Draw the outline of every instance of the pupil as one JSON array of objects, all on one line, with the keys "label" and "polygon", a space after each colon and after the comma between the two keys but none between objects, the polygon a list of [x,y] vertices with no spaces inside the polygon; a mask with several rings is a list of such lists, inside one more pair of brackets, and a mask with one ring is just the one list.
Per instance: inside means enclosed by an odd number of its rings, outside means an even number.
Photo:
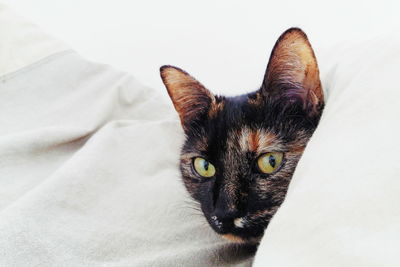
[{"label": "pupil", "polygon": [[276,164],[276,160],[274,156],[272,155],[270,155],[269,160],[269,164],[274,168]]},{"label": "pupil", "polygon": [[208,171],[209,163],[206,161],[204,161],[204,168],[207,172]]}]

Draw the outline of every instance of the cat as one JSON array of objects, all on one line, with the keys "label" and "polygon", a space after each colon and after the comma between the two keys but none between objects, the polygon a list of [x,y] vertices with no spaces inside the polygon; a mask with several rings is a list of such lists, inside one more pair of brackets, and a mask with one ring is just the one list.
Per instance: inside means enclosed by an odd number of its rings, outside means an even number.
[{"label": "cat", "polygon": [[316,128],[321,116],[324,105],[324,99],[317,62],[312,48],[305,33],[300,28],[290,28],[279,37],[271,53],[263,81],[260,89],[252,93],[231,97],[214,95],[199,82],[184,71],[174,66],[165,65],[160,68],[160,74],[179,117],[186,137],[180,156],[180,169],[185,187],[195,201],[199,202],[202,211],[212,229],[223,237],[234,242],[249,243],[258,243],[271,219],[284,200],[292,175],[308,141]]}]

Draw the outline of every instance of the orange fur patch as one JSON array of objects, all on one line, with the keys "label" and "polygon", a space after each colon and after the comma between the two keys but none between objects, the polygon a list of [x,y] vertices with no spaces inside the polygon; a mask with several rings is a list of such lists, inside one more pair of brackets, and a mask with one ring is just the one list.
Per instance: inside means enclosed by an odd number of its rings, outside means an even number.
[{"label": "orange fur patch", "polygon": [[248,137],[249,137],[248,142],[249,146],[249,150],[254,152],[257,151],[259,144],[260,137],[259,135],[259,131],[254,131],[250,133]]},{"label": "orange fur patch", "polygon": [[275,151],[279,151],[281,145],[279,141],[275,135],[269,132],[261,130],[257,130],[253,131],[248,128],[243,128],[239,134],[239,144],[242,151],[250,151],[260,153]]},{"label": "orange fur patch", "polygon": [[232,234],[226,234],[222,235],[223,238],[230,241],[237,243],[245,243],[245,240],[240,237],[236,236]]}]

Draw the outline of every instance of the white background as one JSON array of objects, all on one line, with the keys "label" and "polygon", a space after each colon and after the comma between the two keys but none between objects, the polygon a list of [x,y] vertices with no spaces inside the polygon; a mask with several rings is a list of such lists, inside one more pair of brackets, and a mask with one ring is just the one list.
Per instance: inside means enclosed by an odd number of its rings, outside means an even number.
[{"label": "white background", "polygon": [[185,1],[169,0],[163,1],[85,0],[1,0],[21,14],[38,24],[46,31],[64,41],[86,57],[95,61],[110,64],[133,74],[144,84],[164,90],[157,71],[162,64],[176,65],[186,70],[215,92],[234,93],[243,93],[257,88],[261,82],[271,49],[275,41],[284,30],[293,26],[301,27],[308,35],[317,55],[321,48],[327,49],[337,43],[363,40],[386,31],[400,28],[400,5],[394,1],[234,1]]}]

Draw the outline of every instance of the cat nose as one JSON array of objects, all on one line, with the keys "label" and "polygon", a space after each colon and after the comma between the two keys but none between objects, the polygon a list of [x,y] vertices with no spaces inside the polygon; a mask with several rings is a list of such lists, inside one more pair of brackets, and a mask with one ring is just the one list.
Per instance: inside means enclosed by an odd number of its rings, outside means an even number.
[{"label": "cat nose", "polygon": [[234,219],[240,216],[237,205],[236,205],[230,201],[229,201],[225,198],[219,198],[216,204],[212,213],[212,215],[216,217],[217,221],[227,226],[231,224],[232,224]]},{"label": "cat nose", "polygon": [[211,223],[213,227],[218,233],[222,234],[229,233],[234,226],[234,220],[238,218],[238,216],[237,212],[230,211],[230,212],[225,211],[216,209],[218,210],[215,210],[210,218]]},{"label": "cat nose", "polygon": [[223,187],[219,189],[218,194],[214,193],[214,204],[213,209],[211,215],[215,217],[215,226],[222,225],[224,229],[233,226],[233,220],[241,216],[239,210],[242,205],[235,200],[238,199],[234,196],[238,193],[232,190],[228,190]]},{"label": "cat nose", "polygon": [[216,217],[218,216],[213,215],[215,216],[211,216],[211,221],[212,225],[218,229],[217,233],[218,232],[223,232],[223,226],[224,226],[222,222]]}]

